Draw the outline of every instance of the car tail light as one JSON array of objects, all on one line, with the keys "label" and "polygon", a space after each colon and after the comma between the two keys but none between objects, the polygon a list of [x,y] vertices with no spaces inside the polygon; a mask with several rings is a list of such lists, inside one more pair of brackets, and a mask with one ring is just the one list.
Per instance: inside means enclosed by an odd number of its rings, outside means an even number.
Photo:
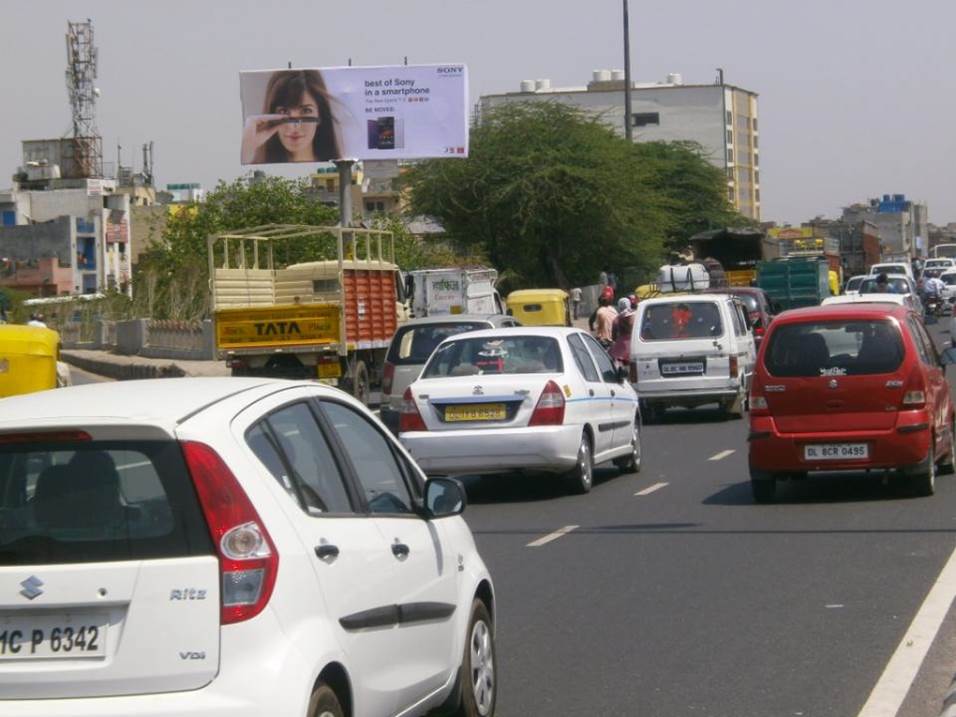
[{"label": "car tail light", "polygon": [[248,366],[244,358],[235,357],[231,358],[227,361],[227,366],[231,369],[243,369]]},{"label": "car tail light", "polygon": [[0,434],[0,444],[13,444],[32,443],[89,441],[93,439],[87,432],[78,430],[74,431],[62,431],[45,431],[18,433]]},{"label": "car tail light", "polygon": [[271,597],[278,571],[279,556],[256,510],[233,474],[215,450],[203,443],[189,441],[182,444],[183,453],[197,492],[208,527],[219,557],[222,588],[221,601],[221,624],[231,624],[254,618],[263,610]]},{"label": "car tail light", "polygon": [[922,375],[918,367],[914,369],[904,389],[902,401],[902,405],[909,409],[925,407],[926,402],[926,395],[925,386]]},{"label": "car tail light", "polygon": [[384,365],[382,388],[383,395],[390,396],[392,392],[395,369],[395,365],[386,361]]},{"label": "car tail light", "polygon": [[754,329],[754,335],[757,337],[762,337],[764,336],[766,331],[764,327],[762,326],[756,326]]},{"label": "car tail light", "polygon": [[735,354],[729,357],[729,374],[732,379],[738,377],[739,371],[739,367],[738,358]]},{"label": "car tail light", "polygon": [[399,432],[426,431],[428,430],[415,401],[411,388],[410,387],[404,392],[400,411],[400,419]]},{"label": "car tail light", "polygon": [[768,402],[764,396],[760,395],[751,395],[748,402],[751,413],[760,412],[765,412],[769,410]]},{"label": "car tail light", "polygon": [[565,407],[565,398],[558,384],[553,381],[548,381],[539,399],[529,422],[529,426],[562,425],[564,421]]}]

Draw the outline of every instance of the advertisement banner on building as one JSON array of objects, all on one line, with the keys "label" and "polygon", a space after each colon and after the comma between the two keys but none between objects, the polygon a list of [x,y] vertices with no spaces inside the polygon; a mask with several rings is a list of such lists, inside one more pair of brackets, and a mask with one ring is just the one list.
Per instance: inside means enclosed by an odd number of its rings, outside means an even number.
[{"label": "advertisement banner on building", "polygon": [[814,227],[773,227],[768,230],[768,236],[775,239],[784,240],[810,239],[814,237]]},{"label": "advertisement banner on building", "polygon": [[468,94],[467,67],[462,64],[431,65],[315,68],[240,72],[240,85],[243,119],[241,161],[243,165],[326,161],[338,159],[415,159],[441,157],[466,157],[468,153]]}]

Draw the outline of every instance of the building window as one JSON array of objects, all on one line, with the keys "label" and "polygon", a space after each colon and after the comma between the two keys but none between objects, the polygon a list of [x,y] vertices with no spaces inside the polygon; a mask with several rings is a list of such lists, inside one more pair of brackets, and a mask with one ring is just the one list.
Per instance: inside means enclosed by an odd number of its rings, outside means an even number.
[{"label": "building window", "polygon": [[366,209],[367,211],[371,212],[375,210],[374,202],[369,201],[365,203]]},{"label": "building window", "polygon": [[759,140],[758,136],[755,135],[753,138],[753,145],[755,149],[759,148]]},{"label": "building window", "polygon": [[754,174],[754,182],[759,185],[760,181],[759,175],[759,171],[755,171]]},{"label": "building window", "polygon": [[335,191],[335,180],[331,179],[327,179],[326,182],[326,191],[331,192]]},{"label": "building window", "polygon": [[756,190],[755,188],[755,199],[758,203],[760,200],[760,191],[758,187]]},{"label": "building window", "polygon": [[660,118],[659,113],[653,112],[655,113],[636,113],[632,114],[632,126],[636,127],[640,127],[652,125],[660,125]]},{"label": "building window", "polygon": [[728,149],[727,153],[728,155],[728,163],[733,164],[734,160],[734,153],[733,149]]},{"label": "building window", "polygon": [[733,187],[729,187],[728,190],[728,197],[731,202],[734,202],[736,198],[735,191]]},{"label": "building window", "polygon": [[755,116],[753,119],[753,131],[756,132],[758,131],[758,120]]},{"label": "building window", "polygon": [[379,201],[381,202],[376,202],[376,210],[380,212],[384,211],[385,207],[384,206],[384,202]]},{"label": "building window", "polygon": [[727,111],[726,114],[726,123],[728,126],[732,126],[733,122],[733,116],[731,111]]},{"label": "building window", "polygon": [[726,132],[727,140],[727,144],[732,146],[733,142],[733,131],[731,130],[727,130]]},{"label": "building window", "polygon": [[755,167],[759,165],[759,154],[754,153],[753,158],[753,166]]}]

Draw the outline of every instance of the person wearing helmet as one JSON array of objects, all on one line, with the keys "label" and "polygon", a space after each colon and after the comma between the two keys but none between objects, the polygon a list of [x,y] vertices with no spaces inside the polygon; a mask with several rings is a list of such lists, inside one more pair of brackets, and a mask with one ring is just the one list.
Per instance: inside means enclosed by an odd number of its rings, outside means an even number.
[{"label": "person wearing helmet", "polygon": [[618,314],[612,325],[612,338],[613,342],[609,350],[610,355],[622,366],[628,365],[630,357],[630,347],[634,318],[634,313],[629,298],[621,298],[618,302]]}]

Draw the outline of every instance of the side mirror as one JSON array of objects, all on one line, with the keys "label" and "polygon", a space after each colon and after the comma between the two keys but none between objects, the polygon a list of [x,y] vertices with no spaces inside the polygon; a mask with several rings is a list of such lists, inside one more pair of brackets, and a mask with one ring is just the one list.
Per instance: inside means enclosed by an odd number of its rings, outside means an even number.
[{"label": "side mirror", "polygon": [[424,501],[426,517],[430,519],[447,517],[462,514],[467,503],[465,490],[461,482],[454,478],[436,477],[428,479],[425,485]]},{"label": "side mirror", "polygon": [[940,362],[943,367],[953,364],[956,364],[956,346],[951,346],[942,352],[940,358]]},{"label": "side mirror", "polygon": [[623,384],[629,381],[629,369],[624,366],[619,366],[616,370],[616,376],[617,382]]}]

